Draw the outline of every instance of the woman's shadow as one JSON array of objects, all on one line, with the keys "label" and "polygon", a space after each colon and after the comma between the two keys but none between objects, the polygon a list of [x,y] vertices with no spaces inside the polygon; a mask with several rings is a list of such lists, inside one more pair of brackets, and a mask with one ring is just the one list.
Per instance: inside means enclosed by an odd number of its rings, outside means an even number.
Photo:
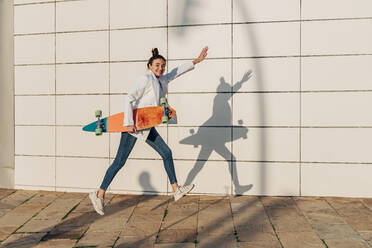
[{"label": "woman's shadow", "polygon": [[[252,188],[253,184],[245,185],[240,185],[237,174],[236,162],[236,158],[229,150],[226,146],[226,143],[242,138],[247,139],[248,128],[241,126],[232,126],[232,111],[228,101],[232,96],[236,92],[240,89],[243,83],[247,81],[252,76],[252,71],[249,71],[244,74],[243,78],[232,87],[227,83],[223,77],[220,78],[220,83],[216,90],[219,92],[214,99],[213,109],[213,113],[211,117],[199,127],[198,131],[195,133],[194,129],[189,130],[192,135],[180,141],[179,143],[192,145],[195,147],[202,146],[196,163],[188,175],[185,184],[190,184],[201,170],[213,151],[217,152],[220,155],[229,163],[231,161],[232,168],[229,170],[234,186],[234,191],[236,195],[240,195]],[[216,126],[216,124],[232,127],[234,132],[233,134],[230,132],[218,132],[214,129],[208,128],[204,128],[210,126]],[[240,119],[239,124],[244,124]]]}]

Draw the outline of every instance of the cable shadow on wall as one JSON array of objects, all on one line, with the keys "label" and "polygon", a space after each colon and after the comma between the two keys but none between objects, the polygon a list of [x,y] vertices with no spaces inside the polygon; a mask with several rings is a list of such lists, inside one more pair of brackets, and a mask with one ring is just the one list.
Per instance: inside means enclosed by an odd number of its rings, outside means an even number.
[{"label": "cable shadow on wall", "polygon": [[[241,126],[232,126],[232,111],[228,102],[232,95],[240,89],[243,83],[247,82],[252,75],[252,71],[248,71],[244,75],[241,80],[231,87],[231,85],[227,83],[223,77],[220,78],[220,82],[217,88],[217,94],[214,99],[213,104],[213,111],[212,116],[199,127],[196,133],[194,129],[190,129],[191,136],[190,136],[183,139],[178,143],[186,145],[193,145],[195,148],[201,146],[197,161],[187,177],[185,184],[191,184],[201,170],[213,152],[215,152],[224,158],[227,163],[232,166],[229,170],[234,187],[235,194],[240,195],[252,188],[253,184],[246,185],[242,185],[239,183],[238,174],[236,166],[236,158],[232,152],[228,149],[226,144],[240,138],[247,139],[248,128]],[[231,128],[216,132],[216,128],[210,128],[217,125],[227,126]],[[244,121],[240,120],[238,124],[242,125]],[[230,132],[233,127],[234,133]]]}]

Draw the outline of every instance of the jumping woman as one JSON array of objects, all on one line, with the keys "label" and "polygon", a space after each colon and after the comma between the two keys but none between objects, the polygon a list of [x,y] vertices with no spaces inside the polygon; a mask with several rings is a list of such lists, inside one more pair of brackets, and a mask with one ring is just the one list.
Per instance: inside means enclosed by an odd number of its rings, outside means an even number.
[{"label": "jumping woman", "polygon": [[162,157],[165,169],[172,187],[175,202],[192,190],[194,186],[194,184],[179,186],[176,178],[172,154],[171,150],[159,134],[154,127],[147,129],[138,131],[134,125],[133,116],[133,109],[137,108],[153,106],[160,106],[160,97],[165,97],[168,89],[168,83],[184,73],[194,69],[194,65],[204,60],[207,54],[208,49],[206,46],[194,61],[187,62],[165,74],[164,74],[166,62],[165,58],[160,55],[157,48],[152,49],[152,56],[148,61],[147,66],[149,70],[147,73],[139,78],[125,98],[124,107],[124,125],[128,128],[129,132],[122,132],[119,148],[114,161],[111,166],[107,169],[104,179],[99,189],[89,194],[91,201],[96,212],[101,215],[104,215],[104,198],[106,190],[119,170],[123,167],[138,138],[142,138]]}]

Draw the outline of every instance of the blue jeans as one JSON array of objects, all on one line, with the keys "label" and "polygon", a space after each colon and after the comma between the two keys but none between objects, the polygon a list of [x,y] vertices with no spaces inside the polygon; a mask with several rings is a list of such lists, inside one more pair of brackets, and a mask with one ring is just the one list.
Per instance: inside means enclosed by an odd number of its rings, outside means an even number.
[{"label": "blue jeans", "polygon": [[[117,154],[114,161],[111,166],[107,170],[105,176],[101,185],[100,189],[106,190],[119,170],[123,167],[126,161],[136,142],[137,138],[126,132],[121,133],[121,138],[120,143]],[[174,167],[173,159],[171,150],[161,137],[154,127],[151,129],[146,141],[147,145],[148,144],[159,153],[163,160],[164,166],[171,184],[177,183]]]}]

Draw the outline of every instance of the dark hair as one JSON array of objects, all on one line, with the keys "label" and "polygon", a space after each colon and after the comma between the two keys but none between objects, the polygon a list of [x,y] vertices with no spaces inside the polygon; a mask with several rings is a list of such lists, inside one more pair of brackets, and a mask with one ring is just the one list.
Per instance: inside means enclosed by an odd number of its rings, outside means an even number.
[{"label": "dark hair", "polygon": [[152,56],[148,61],[147,66],[149,69],[149,65],[153,65],[152,64],[155,59],[162,59],[165,63],[166,61],[166,60],[163,56],[159,54],[159,52],[157,48],[153,48],[152,51]]}]

